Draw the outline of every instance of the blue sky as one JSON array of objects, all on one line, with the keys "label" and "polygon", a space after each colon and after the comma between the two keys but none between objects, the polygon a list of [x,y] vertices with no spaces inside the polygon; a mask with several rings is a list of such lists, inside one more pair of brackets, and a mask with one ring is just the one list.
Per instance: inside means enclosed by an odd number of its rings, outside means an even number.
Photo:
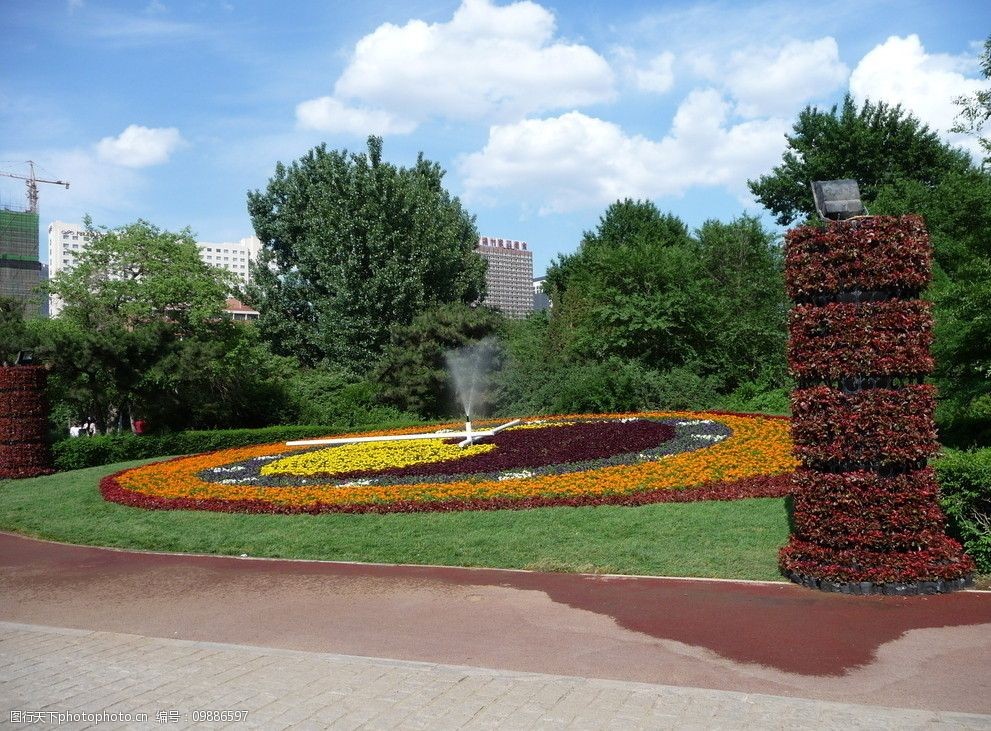
[{"label": "blue sky", "polygon": [[[360,151],[369,132],[385,136],[385,158],[406,165],[421,151],[447,169],[446,184],[476,216],[481,234],[526,239],[533,249],[536,275],[559,253],[572,251],[611,201],[622,197],[649,198],[695,227],[707,219],[762,212],[746,192],[746,180],[767,171],[780,159],[786,133],[804,104],[831,105],[845,94],[899,103],[944,133],[953,122],[953,98],[988,86],[978,73],[977,52],[991,30],[991,3],[824,0],[817,2],[517,2],[470,0],[460,2],[253,2],[210,0],[133,2],[0,0],[0,171],[25,172],[27,158],[38,162],[43,177],[69,179],[71,189],[41,186],[41,222],[78,221],[88,212],[98,224],[117,226],[141,217],[169,230],[190,226],[200,240],[235,240],[252,233],[244,201],[247,190],[264,187],[277,161],[291,162],[317,143]],[[0,202],[21,205],[24,193],[20,182],[0,177]],[[946,135],[950,142],[974,149],[973,141]]]}]

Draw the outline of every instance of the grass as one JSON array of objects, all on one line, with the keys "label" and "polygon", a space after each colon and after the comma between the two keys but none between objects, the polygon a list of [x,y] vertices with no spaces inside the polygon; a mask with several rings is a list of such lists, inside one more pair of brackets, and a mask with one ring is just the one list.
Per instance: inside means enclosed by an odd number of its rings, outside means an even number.
[{"label": "grass", "polygon": [[151,511],[105,502],[98,491],[99,479],[108,474],[149,460],[90,468],[19,481],[0,481],[0,529],[70,543],[161,551],[373,562],[521,568],[555,571],[781,580],[777,567],[777,550],[788,538],[787,516],[783,499],[661,504],[632,508],[612,506],[501,511],[368,515],[265,515],[227,514],[198,511]]}]

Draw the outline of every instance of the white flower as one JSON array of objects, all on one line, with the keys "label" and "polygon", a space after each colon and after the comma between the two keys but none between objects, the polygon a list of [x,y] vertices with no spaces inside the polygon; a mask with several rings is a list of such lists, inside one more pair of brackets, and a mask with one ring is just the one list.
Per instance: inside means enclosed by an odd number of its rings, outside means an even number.
[{"label": "white flower", "polygon": [[360,479],[358,480],[350,481],[339,484],[338,487],[345,488],[365,486],[372,484],[373,480],[369,479]]},{"label": "white flower", "polygon": [[700,434],[696,435],[695,434],[695,438],[716,442],[724,440],[727,437],[724,435]]},{"label": "white flower", "polygon": [[497,478],[500,481],[515,479],[523,479],[533,477],[533,472],[525,470],[517,472],[510,472],[504,473]]}]

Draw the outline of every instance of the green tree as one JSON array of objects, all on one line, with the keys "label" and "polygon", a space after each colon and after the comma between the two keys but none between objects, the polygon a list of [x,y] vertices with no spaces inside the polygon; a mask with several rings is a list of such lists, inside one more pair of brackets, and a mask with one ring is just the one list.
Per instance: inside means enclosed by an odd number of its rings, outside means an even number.
[{"label": "green tree", "polygon": [[731,390],[748,383],[758,383],[763,391],[780,387],[787,381],[786,351],[788,302],[784,287],[782,251],[774,235],[765,230],[757,218],[744,215],[729,223],[712,220],[705,222],[695,235],[697,259],[702,271],[700,278],[707,307],[712,308],[714,332],[718,334],[700,355],[705,367],[700,371],[719,374],[725,387]]},{"label": "green tree", "polygon": [[[393,326],[390,342],[382,358],[374,379],[381,387],[380,397],[383,402],[400,410],[416,414],[426,418],[438,418],[461,413],[454,387],[445,359],[445,353],[498,334],[503,327],[503,318],[495,311],[483,307],[471,308],[464,305],[438,306],[420,315],[407,325]],[[486,397],[479,411],[490,409],[493,397]]]},{"label": "green tree", "polygon": [[991,245],[986,232],[991,229],[991,174],[972,168],[965,173],[950,173],[932,187],[915,180],[903,180],[882,189],[873,210],[880,214],[918,213],[924,216],[933,242],[936,262],[933,285],[927,294],[934,302],[936,325],[934,352],[936,359],[935,382],[939,388],[940,400],[937,414],[943,440],[963,445],[991,443],[991,321],[987,314],[991,309]]},{"label": "green tree", "polygon": [[15,298],[7,297],[0,297],[0,366],[13,365],[19,351],[29,347],[29,333],[25,322],[24,303]]},{"label": "green tree", "polygon": [[816,215],[810,188],[811,181],[852,178],[859,182],[862,198],[869,210],[881,188],[901,180],[915,180],[926,185],[934,185],[951,172],[964,173],[972,166],[967,155],[941,141],[935,132],[898,106],[867,102],[859,109],[848,94],[840,107],[835,106],[828,112],[810,106],[800,113],[792,134],[787,136],[787,148],[780,164],[769,174],[747,182],[750,190],[762,204],[776,215],[779,224],[787,225],[798,219]]},{"label": "green tree", "polygon": [[412,167],[399,167],[382,161],[382,139],[370,136],[367,153],[351,154],[318,146],[287,167],[280,163],[265,190],[248,193],[248,207],[255,230],[265,246],[259,264],[253,268],[255,283],[250,296],[262,313],[259,326],[278,352],[298,355],[308,366],[324,361],[335,367],[361,372],[374,365],[388,341],[391,327],[410,324],[416,316],[439,304],[478,302],[484,290],[484,262],[474,251],[478,239],[474,220],[442,186],[443,170],[420,155]]},{"label": "green tree", "polygon": [[273,355],[253,324],[222,319],[203,324],[194,336],[177,339],[142,376],[140,383],[140,413],[156,430],[171,429],[250,428],[264,426],[291,415],[289,383],[298,367],[295,359]]},{"label": "green tree", "polygon": [[221,316],[226,296],[233,290],[233,274],[203,263],[190,228],[176,233],[162,230],[143,220],[114,229],[95,228],[88,216],[85,220],[89,244],[81,253],[72,269],[60,271],[48,284],[47,291],[62,300],[64,308],[60,315],[96,330],[110,326],[138,327],[150,323],[165,323],[181,334],[189,334],[203,323],[213,321]]},{"label": "green tree", "polygon": [[[955,101],[960,108],[955,124],[951,131],[964,134],[970,134],[978,137],[978,141],[986,153],[984,161],[986,166],[991,164],[991,138],[981,136],[984,126],[991,118],[991,88],[979,90],[970,95],[959,96]],[[991,79],[991,35],[984,42],[984,50],[980,57],[980,66],[983,76],[987,79]]]},{"label": "green tree", "polygon": [[35,320],[28,323],[36,341],[36,354],[50,367],[49,390],[54,412],[73,420],[93,418],[102,433],[116,420],[125,418],[130,410],[142,406],[142,383],[145,376],[167,352],[174,339],[164,324],[152,324],[131,328],[109,324],[99,329],[93,329],[70,317],[61,317],[50,320]]},{"label": "green tree", "polygon": [[225,297],[232,285],[231,275],[202,262],[190,230],[169,233],[143,221],[113,229],[95,229],[87,216],[86,223],[90,243],[71,270],[60,271],[46,287],[65,304],[57,319],[36,326],[40,352],[52,366],[57,389],[76,406],[78,416],[92,416],[102,432],[114,419],[123,419],[129,412],[140,413],[151,408],[149,402],[162,396],[147,384],[158,363],[182,340],[196,337],[222,318]]},{"label": "green tree", "polygon": [[596,230],[585,233],[576,253],[559,257],[548,270],[547,283],[553,306],[550,335],[553,347],[564,357],[601,360],[615,357],[626,360],[635,359],[653,368],[664,369],[696,361],[700,351],[712,335],[713,314],[699,288],[700,267],[686,226],[674,216],[661,214],[652,202],[626,200],[609,205]]}]

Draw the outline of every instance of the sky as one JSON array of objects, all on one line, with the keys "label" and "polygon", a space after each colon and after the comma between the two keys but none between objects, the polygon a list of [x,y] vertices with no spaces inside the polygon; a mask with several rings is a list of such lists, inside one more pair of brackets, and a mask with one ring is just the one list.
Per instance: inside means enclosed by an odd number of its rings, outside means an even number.
[{"label": "sky", "polygon": [[[143,218],[166,230],[190,227],[199,241],[234,241],[252,234],[245,194],[265,187],[278,161],[290,163],[318,144],[361,152],[370,133],[384,136],[384,159],[408,166],[420,151],[446,169],[445,185],[476,218],[480,234],[528,241],[537,276],[557,255],[574,251],[584,231],[594,229],[609,203],[626,197],[651,200],[695,228],[709,219],[729,220],[746,212],[773,221],[747,191],[746,181],[770,171],[781,159],[787,133],[806,104],[828,109],[848,92],[857,98],[901,104],[952,143],[977,154],[975,140],[951,134],[956,98],[990,86],[979,74],[978,54],[991,31],[991,3],[986,0],[902,1],[845,0],[738,2],[653,2],[454,0],[311,1],[165,0],[118,2],[95,0],[0,0],[0,171],[27,174],[26,159],[38,162],[39,178],[69,180],[70,188],[40,185],[43,259],[48,249],[44,230],[53,219],[76,223],[89,213],[97,225],[118,226]],[[0,204],[24,205],[23,182],[0,176]]]}]

